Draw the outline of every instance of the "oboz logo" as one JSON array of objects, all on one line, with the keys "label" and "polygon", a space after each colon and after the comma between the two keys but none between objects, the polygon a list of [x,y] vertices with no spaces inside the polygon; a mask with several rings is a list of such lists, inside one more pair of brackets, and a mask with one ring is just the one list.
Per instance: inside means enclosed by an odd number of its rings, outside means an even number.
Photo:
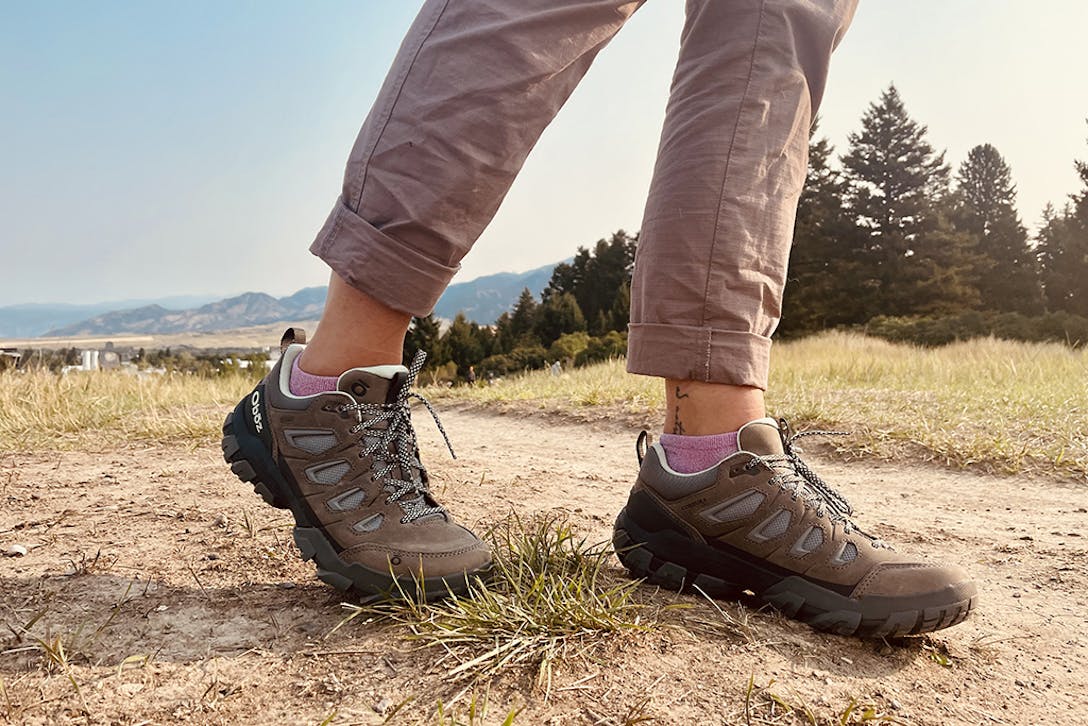
[{"label": "oboz logo", "polygon": [[262,417],[259,406],[260,400],[260,391],[254,391],[250,399],[251,405],[251,414],[257,433],[261,433],[263,430],[263,424]]}]

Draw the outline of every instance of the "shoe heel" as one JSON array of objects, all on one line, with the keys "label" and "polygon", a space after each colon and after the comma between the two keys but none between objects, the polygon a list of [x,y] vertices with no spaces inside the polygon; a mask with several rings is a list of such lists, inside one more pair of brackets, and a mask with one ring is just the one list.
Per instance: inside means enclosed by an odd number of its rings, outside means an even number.
[{"label": "shoe heel", "polygon": [[744,596],[741,588],[720,578],[694,570],[656,551],[655,538],[632,521],[624,507],[620,512],[615,523],[613,533],[613,547],[617,557],[633,578],[674,591],[683,591],[697,587],[706,597],[738,599]]},{"label": "shoe heel", "polygon": [[278,492],[278,488],[263,481],[258,471],[260,464],[254,461],[263,447],[259,439],[248,435],[244,430],[239,431],[236,425],[238,418],[238,410],[229,412],[224,422],[221,443],[224,459],[230,466],[231,470],[240,481],[253,485],[254,492],[260,495],[267,504],[280,509],[290,509],[289,503]]}]

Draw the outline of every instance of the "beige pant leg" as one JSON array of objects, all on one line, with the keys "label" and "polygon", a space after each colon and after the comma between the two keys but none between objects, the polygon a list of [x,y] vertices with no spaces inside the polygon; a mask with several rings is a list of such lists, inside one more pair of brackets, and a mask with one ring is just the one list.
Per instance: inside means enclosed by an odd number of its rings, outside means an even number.
[{"label": "beige pant leg", "polygon": [[586,72],[597,53],[644,0],[428,0],[411,28],[349,156],[342,195],[310,249],[350,284],[393,308],[416,315],[428,314],[458,268],[459,262],[492,218],[533,145]]},{"label": "beige pant leg", "polygon": [[682,43],[640,238],[633,281],[628,371],[677,379],[725,383],[767,388],[770,336],[778,323],[797,202],[806,175],[809,127],[824,90],[830,57],[852,18],[857,0],[689,0]]}]

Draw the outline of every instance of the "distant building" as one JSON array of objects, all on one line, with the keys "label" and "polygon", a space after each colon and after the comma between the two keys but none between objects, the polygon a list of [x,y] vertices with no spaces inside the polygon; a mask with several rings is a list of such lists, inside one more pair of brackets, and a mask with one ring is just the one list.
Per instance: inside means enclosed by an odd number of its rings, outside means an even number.
[{"label": "distant building", "polygon": [[112,342],[107,342],[104,349],[98,352],[98,367],[103,370],[115,370],[121,368],[121,359]]},{"label": "distant building", "polygon": [[99,351],[95,350],[81,350],[81,362],[80,369],[84,371],[91,371],[99,369]]}]

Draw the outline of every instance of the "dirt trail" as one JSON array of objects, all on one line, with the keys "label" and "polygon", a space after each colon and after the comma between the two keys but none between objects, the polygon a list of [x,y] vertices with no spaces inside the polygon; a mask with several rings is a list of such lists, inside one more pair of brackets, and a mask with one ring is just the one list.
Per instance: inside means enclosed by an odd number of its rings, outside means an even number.
[{"label": "dirt trail", "polygon": [[[392,705],[414,697],[392,722],[434,721],[434,703],[455,695],[433,653],[413,650],[385,626],[352,623],[330,638],[323,637],[345,616],[337,593],[317,582],[293,549],[286,516],[265,506],[222,465],[215,441],[200,447],[119,448],[100,454],[6,455],[0,463],[0,553],[19,543],[30,549],[26,556],[0,558],[0,652],[0,720],[31,723],[240,723],[322,723],[381,723]],[[654,723],[745,723],[745,693],[750,678],[796,706],[807,705],[821,722],[837,716],[855,699],[910,723],[1088,724],[1088,555],[1088,491],[1081,485],[1038,479],[1007,478],[872,462],[836,463],[813,456],[820,471],[850,497],[864,526],[906,549],[959,562],[982,581],[982,606],[965,624],[929,637],[889,645],[820,634],[774,615],[723,605],[731,615],[748,615],[754,640],[702,627],[696,636],[671,627],[605,642],[599,652],[558,665],[548,699],[523,672],[500,677],[489,687],[490,723],[500,723],[510,707],[526,707],[515,723],[621,723],[641,702]],[[593,540],[605,540],[634,474],[633,431],[610,423],[574,424],[548,417],[450,411],[442,414],[459,456],[451,462],[434,430],[419,417],[420,437],[441,499],[467,524],[492,522],[511,512],[564,511]],[[794,723],[757,690],[751,701],[753,723]],[[713,621],[721,616],[697,598],[658,592],[655,601],[690,603],[685,617]],[[59,637],[66,654],[42,655]]]}]

